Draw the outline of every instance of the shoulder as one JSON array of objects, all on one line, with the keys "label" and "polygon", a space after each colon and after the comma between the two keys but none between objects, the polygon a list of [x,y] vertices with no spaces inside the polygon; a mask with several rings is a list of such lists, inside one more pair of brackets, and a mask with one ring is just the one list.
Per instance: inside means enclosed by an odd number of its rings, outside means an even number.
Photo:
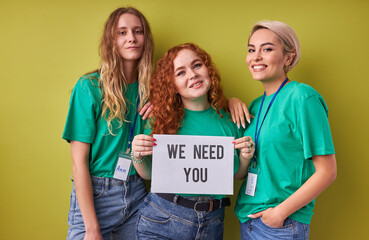
[{"label": "shoulder", "polygon": [[249,109],[250,113],[252,112],[255,107],[260,105],[260,104],[262,100],[263,96],[264,95],[260,96],[252,101],[250,104]]},{"label": "shoulder", "polygon": [[312,87],[308,85],[303,83],[294,82],[289,83],[292,84],[291,88],[288,92],[288,98],[291,102],[295,104],[296,108],[300,109],[305,108],[321,108],[321,107],[326,111],[324,112],[328,112],[328,108],[325,102],[323,97]]},{"label": "shoulder", "polygon": [[87,74],[79,78],[73,90],[76,94],[82,94],[80,95],[86,94],[94,97],[95,98],[99,98],[102,96],[100,88],[99,77],[101,76],[97,73],[95,72],[93,73]]},{"label": "shoulder", "polygon": [[99,79],[100,75],[99,74],[94,72],[95,73],[86,74],[79,78],[75,86],[75,87],[80,88],[86,90],[94,90],[95,88],[99,88],[100,84],[99,83]]},{"label": "shoulder", "polygon": [[291,98],[293,98],[297,100],[305,100],[312,97],[315,97],[323,99],[321,95],[312,87],[308,85],[303,83],[299,83],[295,81],[293,81],[288,84],[292,84],[290,86],[290,91],[288,91],[288,95],[289,94]]},{"label": "shoulder", "polygon": [[[219,113],[223,115],[224,117],[229,116],[231,116],[230,112],[227,111],[222,108],[222,109],[219,110]],[[214,112],[216,112],[215,109]]]}]

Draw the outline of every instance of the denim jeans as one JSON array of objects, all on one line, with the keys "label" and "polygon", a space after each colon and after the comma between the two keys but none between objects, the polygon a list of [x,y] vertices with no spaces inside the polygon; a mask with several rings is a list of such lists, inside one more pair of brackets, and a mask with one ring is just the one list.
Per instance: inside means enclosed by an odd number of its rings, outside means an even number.
[{"label": "denim jeans", "polygon": [[[164,199],[153,193],[149,193],[145,199],[139,214],[137,228],[137,240],[151,239],[149,240],[158,239],[193,240],[197,239],[206,240],[214,240],[223,239],[224,207],[210,212],[199,212],[192,209],[181,206]],[[194,201],[198,201],[199,197],[185,197]]]},{"label": "denim jeans", "polygon": [[241,233],[241,240],[273,240],[277,239],[290,240],[309,240],[309,231],[310,225],[301,223],[289,218],[286,219],[282,227],[278,228],[271,227],[267,225],[263,222],[261,218],[257,218],[248,221],[244,223],[240,223]]},{"label": "denim jeans", "polygon": [[[146,194],[145,184],[143,179],[137,175],[133,175],[126,181],[111,178],[91,177],[94,199],[95,209],[100,228],[100,230],[104,240],[117,239],[124,239],[131,240],[135,239],[135,234],[138,211],[143,201]],[[75,189],[73,184],[70,203],[70,208],[68,218],[68,223],[69,227],[67,240],[83,239],[85,234],[85,229],[79,205],[76,196]]]}]

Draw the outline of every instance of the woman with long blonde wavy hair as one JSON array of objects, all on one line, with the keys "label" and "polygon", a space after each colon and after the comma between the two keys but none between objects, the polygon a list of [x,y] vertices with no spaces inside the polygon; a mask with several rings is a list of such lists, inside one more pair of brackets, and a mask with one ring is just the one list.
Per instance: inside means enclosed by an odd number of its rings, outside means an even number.
[{"label": "woman with long blonde wavy hair", "polygon": [[[232,136],[236,138],[234,143],[236,149],[240,149],[240,156],[235,154],[234,163],[236,176],[238,167],[245,168],[244,163],[247,163],[253,154],[252,139],[247,137],[241,138],[243,132],[230,119],[230,115],[227,109],[227,102],[220,85],[220,77],[209,54],[193,43],[187,43],[170,48],[159,61],[150,86],[150,100],[153,104],[153,116],[150,122],[151,128],[146,128],[144,134],[136,135],[132,144],[132,159],[137,172],[145,179],[151,179],[151,158],[143,158],[151,155],[153,148],[156,144],[152,134],[169,134],[215,136]],[[138,221],[137,234],[137,239],[208,239],[215,240],[223,238],[223,223],[225,206],[229,206],[230,200],[223,195],[214,195],[154,193],[149,193],[141,208]]]},{"label": "woman with long blonde wavy hair", "polygon": [[68,115],[63,135],[63,139],[70,141],[73,166],[73,186],[68,221],[69,226],[68,239],[135,239],[135,229],[138,209],[146,194],[145,187],[143,180],[131,166],[127,156],[130,150],[133,137],[143,131],[144,121],[140,116],[143,112],[138,113],[140,108],[147,109],[150,105],[143,106],[148,100],[148,86],[153,70],[152,62],[153,48],[153,42],[150,28],[146,19],[136,8],[119,8],[112,12],[105,24],[100,46],[101,64],[97,70],[86,74],[79,79],[72,92]]}]

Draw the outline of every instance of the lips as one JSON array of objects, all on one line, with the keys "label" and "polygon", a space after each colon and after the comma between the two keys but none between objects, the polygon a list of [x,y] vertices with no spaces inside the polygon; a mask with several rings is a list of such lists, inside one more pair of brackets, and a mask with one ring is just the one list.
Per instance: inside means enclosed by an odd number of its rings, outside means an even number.
[{"label": "lips", "polygon": [[126,48],[127,49],[134,49],[132,50],[137,49],[140,47],[136,46],[131,46]]},{"label": "lips", "polygon": [[203,82],[204,81],[197,81],[193,83],[188,87],[191,88],[196,88],[201,86]]}]

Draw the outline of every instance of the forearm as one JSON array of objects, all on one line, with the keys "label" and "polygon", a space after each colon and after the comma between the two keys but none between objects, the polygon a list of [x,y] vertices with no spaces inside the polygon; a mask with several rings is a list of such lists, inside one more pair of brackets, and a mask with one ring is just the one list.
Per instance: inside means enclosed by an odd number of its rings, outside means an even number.
[{"label": "forearm", "polygon": [[[138,174],[144,179],[149,180],[151,179],[152,161],[152,157],[151,156],[147,156],[143,159],[142,163],[137,163],[133,161],[132,161],[135,168]],[[142,159],[141,160],[137,159],[137,160],[141,161]]]},{"label": "forearm", "polygon": [[73,167],[74,185],[77,198],[80,209],[85,226],[86,232],[99,232],[99,226],[96,214],[93,197],[93,189],[91,181],[91,177],[89,171],[89,156],[90,144],[76,141],[71,141],[71,147]]},{"label": "forearm", "polygon": [[75,166],[73,172],[75,189],[78,202],[82,215],[83,220],[85,225],[86,232],[91,231],[99,231],[99,226],[94,205],[93,194],[93,190],[92,186],[91,179],[88,169],[84,167],[79,167]]},{"label": "forearm", "polygon": [[278,211],[283,218],[287,218],[290,215],[306,205],[312,201],[317,197],[335,180],[337,172],[336,169],[336,163],[334,155],[327,155],[323,156],[315,156],[322,159],[315,159],[319,161],[317,166],[313,157],[314,164],[316,168],[316,172],[294,193],[274,209]]},{"label": "forearm", "polygon": [[251,162],[251,159],[249,159],[242,157],[242,156],[240,153],[239,160],[239,168],[235,175],[234,176],[236,180],[241,180],[245,178],[247,174],[250,162]]}]

